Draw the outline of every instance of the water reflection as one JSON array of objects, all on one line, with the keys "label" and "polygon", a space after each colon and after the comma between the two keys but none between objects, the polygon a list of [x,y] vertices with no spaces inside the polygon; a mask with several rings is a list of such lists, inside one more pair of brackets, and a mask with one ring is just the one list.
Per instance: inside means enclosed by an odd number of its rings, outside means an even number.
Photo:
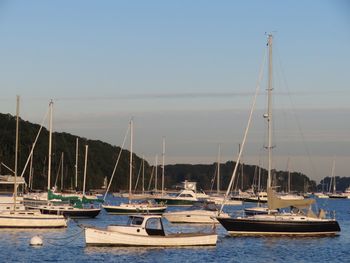
[{"label": "water reflection", "polygon": [[112,247],[110,246],[108,247],[88,246],[84,248],[84,253],[88,255],[93,254],[103,254],[107,253],[113,255],[134,255],[132,256],[138,255],[153,254],[162,253],[165,251],[184,251],[189,252],[187,251],[199,252],[205,250],[215,250],[215,246],[207,246],[185,247]]}]

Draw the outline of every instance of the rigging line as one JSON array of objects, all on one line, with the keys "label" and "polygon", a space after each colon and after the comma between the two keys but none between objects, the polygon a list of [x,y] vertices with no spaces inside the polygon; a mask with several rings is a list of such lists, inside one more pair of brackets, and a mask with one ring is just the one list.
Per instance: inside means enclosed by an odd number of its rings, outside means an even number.
[{"label": "rigging line", "polygon": [[212,193],[214,185],[217,174],[217,171],[219,163],[217,161],[217,165],[216,163],[214,174],[213,177],[211,181],[211,186],[210,190]]},{"label": "rigging line", "polygon": [[23,169],[22,173],[20,177],[23,177],[26,169],[29,163],[31,157],[32,157],[34,149],[40,134],[43,127],[44,122],[45,122],[49,112],[49,108],[45,115],[43,119],[40,127],[34,142],[31,149],[30,153],[28,157],[25,165]]},{"label": "rigging line", "polygon": [[250,112],[249,117],[246,128],[244,134],[242,143],[236,163],[229,185],[225,194],[224,197],[223,201],[218,214],[220,215],[222,212],[224,206],[232,187],[232,185],[236,175],[238,166],[237,163],[239,163],[243,150],[247,136],[250,126],[256,102],[259,92],[260,88],[260,84],[263,76],[263,71],[267,53],[267,48],[265,48],[265,50],[261,67],[256,87],[255,95],[254,96],[252,106]]},{"label": "rigging line", "polygon": [[153,179],[155,167],[153,166],[152,165],[151,175],[150,176],[150,180],[148,186],[148,191],[150,191],[151,184]]},{"label": "rigging line", "polygon": [[122,151],[124,147],[127,137],[128,134],[130,129],[130,126],[128,125],[127,131],[126,131],[122,145],[120,148],[120,149],[117,160],[112,173],[110,181],[107,188],[104,196],[103,201],[105,201],[107,194],[109,190],[115,174],[116,170],[117,167],[121,156]]},{"label": "rigging line", "polygon": [[305,137],[303,131],[302,133],[301,125],[295,110],[296,108],[293,100],[292,99],[288,84],[283,68],[281,60],[279,54],[278,48],[277,47],[277,52],[278,62],[281,69],[282,78],[285,84],[286,89],[287,91],[288,97],[290,101],[292,108],[292,112],[297,125],[298,130],[302,138],[303,145],[307,154],[312,169],[314,174],[316,175],[318,174],[317,171],[316,166],[315,166],[311,157],[310,151],[306,143]]},{"label": "rigging line", "polygon": [[56,177],[54,186],[57,187],[58,177],[59,177],[61,173],[60,174],[62,167],[61,169],[62,163],[62,153],[60,159],[56,173]]}]

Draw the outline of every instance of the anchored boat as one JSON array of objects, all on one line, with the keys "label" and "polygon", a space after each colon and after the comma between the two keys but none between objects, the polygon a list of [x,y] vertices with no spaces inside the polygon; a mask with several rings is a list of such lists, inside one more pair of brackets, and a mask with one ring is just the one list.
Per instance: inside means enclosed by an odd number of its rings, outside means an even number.
[{"label": "anchored boat", "polygon": [[186,233],[166,234],[163,227],[161,216],[152,215],[141,216],[130,216],[127,225],[111,225],[106,228],[108,229],[102,229],[90,227],[85,227],[85,237],[86,245],[103,246],[138,246],[161,247],[195,246],[215,246],[217,242],[217,233]]},{"label": "anchored boat", "polygon": [[[338,222],[333,218],[326,218],[326,213],[321,209],[317,215],[311,211],[311,205],[316,202],[314,199],[302,199],[302,200],[283,198],[277,195],[272,188],[271,180],[272,162],[272,102],[271,104],[272,90],[272,35],[268,36],[269,59],[268,100],[268,112],[263,116],[267,119],[268,139],[268,144],[266,148],[268,149],[268,159],[267,198],[268,207],[267,214],[261,214],[243,217],[229,218],[217,217],[217,219],[228,232],[231,235],[277,235],[310,236],[319,236],[336,235],[341,231]],[[253,110],[254,106],[251,111],[247,127],[245,131],[242,147],[240,150],[237,163],[241,157]],[[235,167],[227,192],[229,192],[236,174],[236,169]],[[290,211],[283,212],[279,211],[275,213],[271,210],[285,209],[290,207]]]}]

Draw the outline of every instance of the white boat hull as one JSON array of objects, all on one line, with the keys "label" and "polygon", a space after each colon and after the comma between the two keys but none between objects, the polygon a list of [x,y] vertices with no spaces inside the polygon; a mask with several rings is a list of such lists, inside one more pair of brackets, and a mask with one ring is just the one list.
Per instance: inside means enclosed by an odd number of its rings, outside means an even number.
[{"label": "white boat hull", "polygon": [[207,199],[209,202],[213,202],[217,205],[222,205],[224,202],[224,205],[229,206],[239,206],[243,204],[243,202],[239,200],[232,200],[228,199],[224,201],[224,198],[218,197],[211,197]]},{"label": "white boat hull", "polygon": [[[218,212],[214,211],[198,210],[191,210],[193,211],[188,211],[172,212],[164,213],[163,216],[165,218],[170,222],[173,223],[184,223],[203,224],[208,224],[219,223],[216,218],[218,216]],[[220,216],[223,217],[229,217],[229,215],[225,213],[221,213]]]},{"label": "white boat hull", "polygon": [[103,246],[137,246],[160,247],[168,247],[191,246],[215,246],[217,241],[217,234],[174,234],[163,236],[144,236],[129,234],[122,233],[114,231],[102,230],[94,228],[90,228],[86,227],[85,230],[85,235],[86,245]]},{"label": "white boat hull", "polygon": [[67,220],[62,216],[56,215],[58,216],[52,215],[44,215],[39,212],[17,211],[16,212],[10,211],[6,211],[1,213],[0,214],[0,228],[56,228],[67,227]]}]

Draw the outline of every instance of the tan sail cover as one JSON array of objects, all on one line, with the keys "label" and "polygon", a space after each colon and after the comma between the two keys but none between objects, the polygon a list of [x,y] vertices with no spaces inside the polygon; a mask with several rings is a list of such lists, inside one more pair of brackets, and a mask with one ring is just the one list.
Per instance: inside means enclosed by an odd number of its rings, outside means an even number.
[{"label": "tan sail cover", "polygon": [[293,200],[284,200],[280,198],[276,195],[274,190],[270,187],[267,192],[268,198],[268,208],[271,210],[276,209],[289,207],[291,206],[296,207],[300,209],[307,208],[311,205],[315,203],[315,200],[313,199]]}]

